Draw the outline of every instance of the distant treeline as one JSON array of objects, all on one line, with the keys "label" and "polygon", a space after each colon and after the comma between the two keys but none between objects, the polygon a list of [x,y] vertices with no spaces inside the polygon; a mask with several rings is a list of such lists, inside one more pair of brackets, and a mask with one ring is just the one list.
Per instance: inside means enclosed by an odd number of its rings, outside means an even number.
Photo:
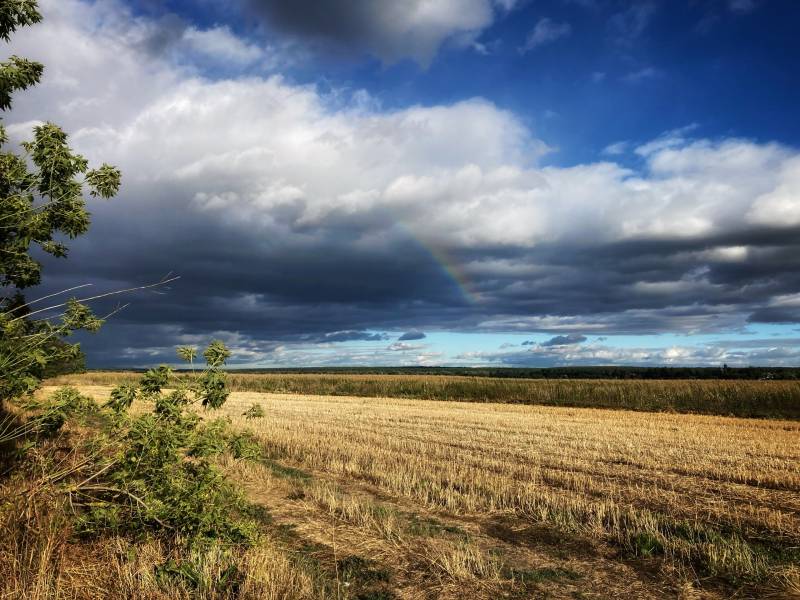
[{"label": "distant treeline", "polygon": [[[505,378],[546,379],[650,379],[658,380],[673,379],[786,380],[800,380],[800,367],[647,367],[625,366],[574,366],[569,367],[535,368],[490,367],[471,368],[467,367],[319,367],[297,368],[230,369],[231,372],[261,374],[333,374],[438,375]],[[125,369],[131,371],[141,371],[144,369]],[[99,369],[95,371],[106,371],[106,369]]]}]

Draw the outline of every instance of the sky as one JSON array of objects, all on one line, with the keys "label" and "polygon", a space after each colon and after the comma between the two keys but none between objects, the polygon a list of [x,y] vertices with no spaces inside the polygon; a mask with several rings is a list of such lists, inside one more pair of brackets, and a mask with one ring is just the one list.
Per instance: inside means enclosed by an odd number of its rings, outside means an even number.
[{"label": "sky", "polygon": [[44,257],[44,281],[28,299],[85,283],[84,296],[155,283],[168,275],[181,276],[167,285],[102,300],[93,305],[101,315],[125,304],[98,334],[78,337],[92,367],[132,367],[175,362],[174,346],[223,339],[233,350],[232,366],[297,367],[368,365],[556,366],[565,365],[798,365],[800,358],[800,90],[796,65],[800,50],[800,2],[782,0],[39,0],[44,22],[18,32],[4,50],[45,63],[43,83],[18,95],[5,123],[14,143],[30,138],[32,126],[50,120],[65,128],[74,147],[95,164],[110,162],[123,170],[123,190],[113,201],[89,201],[93,223],[89,234],[71,241],[67,260]]}]

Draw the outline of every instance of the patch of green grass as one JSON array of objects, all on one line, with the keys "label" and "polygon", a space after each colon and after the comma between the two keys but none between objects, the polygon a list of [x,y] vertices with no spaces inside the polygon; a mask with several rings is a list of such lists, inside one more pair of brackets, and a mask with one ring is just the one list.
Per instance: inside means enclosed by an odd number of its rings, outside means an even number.
[{"label": "patch of green grass", "polygon": [[372,590],[360,593],[355,596],[356,600],[394,600],[399,597],[393,592],[389,590]]},{"label": "patch of green grass", "polygon": [[649,557],[659,555],[664,553],[664,546],[656,537],[651,534],[643,531],[632,538],[632,548],[635,555],[640,556]]},{"label": "patch of green grass", "polygon": [[469,533],[460,527],[455,525],[444,523],[432,518],[421,517],[416,514],[409,514],[406,523],[404,530],[411,535],[422,537],[440,537],[449,535],[458,537],[468,541],[470,537]]},{"label": "patch of green grass", "polygon": [[312,475],[300,469],[284,465],[272,459],[262,459],[262,463],[269,468],[274,475],[281,478],[300,480],[305,482],[312,479]]},{"label": "patch of green grass", "polygon": [[513,568],[508,571],[507,576],[509,579],[513,579],[523,584],[529,584],[542,583],[548,581],[569,580],[573,581],[582,578],[581,574],[569,569],[562,568],[517,569]]},{"label": "patch of green grass", "polygon": [[375,562],[355,555],[353,555],[338,561],[337,568],[340,579],[349,582],[356,582],[360,584],[367,584],[377,582],[388,582],[391,578],[388,569],[375,567]]}]

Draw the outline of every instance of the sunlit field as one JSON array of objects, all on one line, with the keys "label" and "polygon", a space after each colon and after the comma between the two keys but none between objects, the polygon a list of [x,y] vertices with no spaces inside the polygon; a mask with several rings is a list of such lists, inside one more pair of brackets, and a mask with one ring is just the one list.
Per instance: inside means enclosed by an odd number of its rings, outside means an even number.
[{"label": "sunlit field", "polygon": [[[753,407],[757,398],[773,398],[773,406],[794,415],[795,382],[520,382],[391,378],[352,376],[337,385],[325,377],[235,375],[232,389],[296,391],[302,385],[304,394],[234,391],[224,408],[236,428],[250,430],[265,452],[259,462],[224,459],[226,470],[245,487],[249,498],[269,513],[269,564],[259,563],[257,577],[280,583],[272,597],[303,598],[553,598],[788,597],[800,593],[800,422],[642,411],[660,400],[665,411],[694,389],[713,402],[702,412],[729,411],[734,397],[741,407],[749,390]],[[411,395],[410,390],[427,390],[427,398],[451,392],[454,384],[479,386],[467,398],[481,403],[340,395],[312,395],[307,389],[341,394],[344,387]],[[98,400],[108,396],[114,374],[91,374],[67,379]],[[570,404],[566,389],[575,391],[574,404],[588,403],[594,391],[600,406],[627,401],[638,411],[532,405],[541,397],[544,404]],[[518,385],[513,404],[487,401],[505,385]],[[263,407],[264,417],[244,418],[254,404]]]},{"label": "sunlit field", "polygon": [[[227,380],[233,391],[404,398],[466,402],[487,402],[598,408],[618,408],[641,411],[658,411],[748,417],[800,419],[800,381],[696,380],[646,380],[524,379],[430,375],[322,374],[262,374],[232,373]],[[132,372],[96,372],[68,375],[51,380],[52,385],[112,385],[135,382],[140,375]]]}]

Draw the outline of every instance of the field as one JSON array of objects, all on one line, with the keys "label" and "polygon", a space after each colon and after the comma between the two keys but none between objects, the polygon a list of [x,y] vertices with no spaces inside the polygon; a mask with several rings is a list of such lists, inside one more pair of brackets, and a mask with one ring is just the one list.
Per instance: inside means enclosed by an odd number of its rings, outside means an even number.
[{"label": "field", "polygon": [[[224,408],[236,427],[251,430],[265,452],[260,462],[225,460],[225,468],[244,486],[251,501],[265,508],[269,535],[264,547],[244,559],[261,585],[259,598],[657,598],[796,597],[800,592],[800,422],[783,419],[751,419],[676,413],[684,411],[797,417],[797,385],[793,382],[648,382],[540,381],[536,383],[462,378],[348,377],[235,375],[232,380],[234,392]],[[121,376],[101,373],[58,380],[79,383],[82,391],[102,400]],[[246,420],[242,415],[253,403],[264,407],[265,417]],[[588,404],[594,396],[599,406],[636,408],[611,410],[565,406]],[[466,390],[460,402],[441,400]],[[508,403],[494,403],[506,390]],[[649,407],[672,412],[642,412]]]},{"label": "field", "polygon": [[[370,397],[377,398],[385,397],[464,402],[483,402],[656,411],[767,418],[800,419],[800,381],[696,380],[655,380],[527,379],[428,375],[336,374],[302,373],[251,374],[233,372],[229,377],[230,387],[233,391]],[[140,375],[132,372],[90,372],[84,374],[59,377],[49,381],[54,385],[115,385],[121,382],[134,383]]]}]

